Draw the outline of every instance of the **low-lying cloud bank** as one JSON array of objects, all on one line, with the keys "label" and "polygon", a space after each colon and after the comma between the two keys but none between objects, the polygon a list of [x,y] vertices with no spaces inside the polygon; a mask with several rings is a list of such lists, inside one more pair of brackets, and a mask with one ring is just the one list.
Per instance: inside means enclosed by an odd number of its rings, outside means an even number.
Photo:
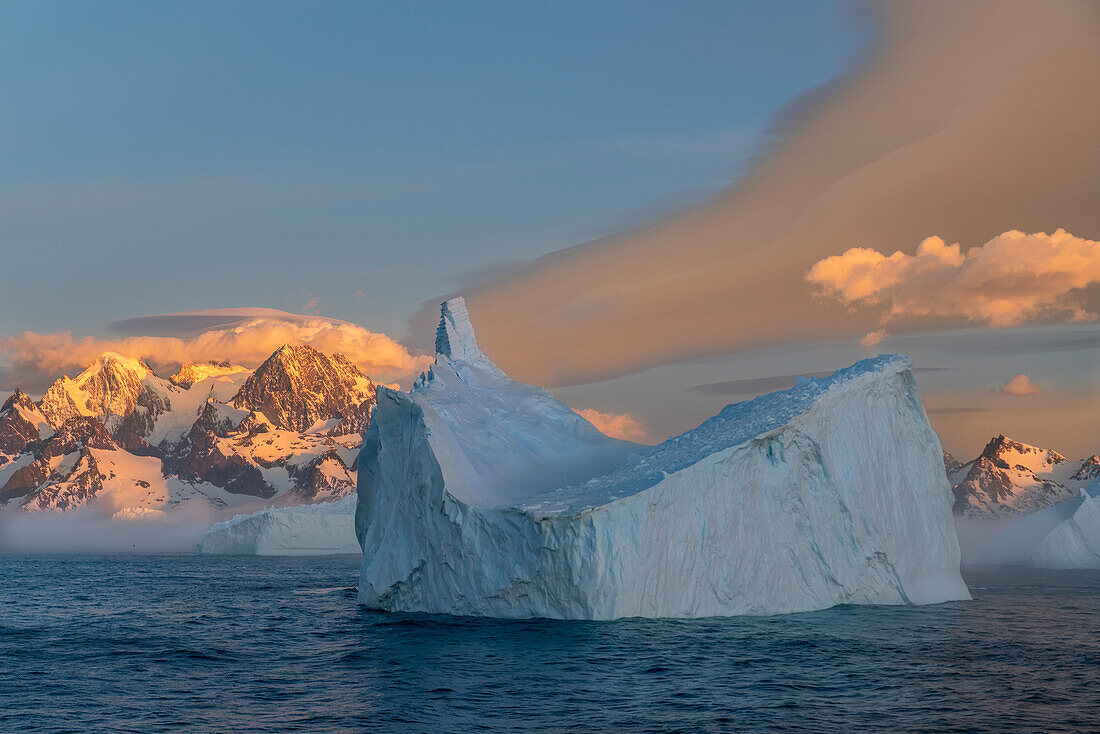
[{"label": "low-lying cloud bank", "polygon": [[1086,310],[1077,298],[1081,290],[1100,281],[1100,242],[1077,237],[1059,228],[1052,234],[1009,231],[963,253],[959,243],[948,245],[941,237],[927,237],[912,255],[897,251],[888,256],[871,248],[854,248],[816,262],[804,277],[824,294],[848,306],[883,307],[882,323],[920,317],[960,317],[996,328],[1020,325],[1042,318],[1057,318],[1069,322],[1093,322],[1098,316]]},{"label": "low-lying cloud bank", "polygon": [[171,512],[126,518],[113,516],[94,507],[86,507],[64,512],[26,512],[11,510],[0,513],[0,553],[195,553],[198,541],[210,526],[225,514],[196,502],[191,502]]},{"label": "low-lying cloud bank", "polygon": [[[342,352],[378,383],[406,382],[431,363],[431,357],[415,355],[391,337],[351,323],[320,317],[273,312],[241,315],[230,323],[186,336],[143,335],[121,338],[75,337],[68,331],[41,333],[27,331],[0,340],[0,356],[8,363],[0,376],[0,388],[41,387],[58,373],[83,368],[107,350],[146,361],[155,368],[170,369],[184,363],[225,360],[253,368],[284,344],[308,344],[326,353]],[[163,321],[201,323],[201,312],[191,312],[182,320],[173,315],[154,317]]]}]

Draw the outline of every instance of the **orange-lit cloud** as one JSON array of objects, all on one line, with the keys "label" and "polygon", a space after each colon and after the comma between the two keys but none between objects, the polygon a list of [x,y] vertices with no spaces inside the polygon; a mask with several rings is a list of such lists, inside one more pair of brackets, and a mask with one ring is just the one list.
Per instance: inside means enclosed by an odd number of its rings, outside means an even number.
[{"label": "orange-lit cloud", "polygon": [[90,337],[76,338],[69,332],[39,333],[28,331],[0,340],[0,353],[9,365],[7,382],[29,380],[85,367],[106,350],[145,360],[154,367],[170,367],[191,362],[226,360],[249,367],[255,367],[283,344],[309,344],[326,353],[343,352],[371,378],[383,383],[412,378],[431,363],[431,357],[413,355],[394,339],[384,334],[372,332],[359,325],[316,317],[296,317],[294,321],[281,318],[247,318],[233,325],[215,328],[190,336],[135,336],[118,339]]},{"label": "orange-lit cloud", "polygon": [[[861,243],[886,253],[909,251],[928,234],[940,234],[947,243],[981,244],[1009,229],[1048,233],[1060,227],[1081,236],[1100,237],[1100,176],[1096,175],[1100,121],[1100,14],[1094,1],[930,0],[875,3],[877,37],[861,65],[782,114],[772,147],[751,172],[708,202],[656,223],[640,222],[637,230],[553,253],[463,290],[483,349],[508,373],[521,380],[549,386],[576,385],[667,364],[776,344],[828,339],[854,340],[882,326],[874,310],[849,311],[839,302],[817,298],[802,278],[814,263]],[[1084,312],[1100,310],[1100,289],[1089,289],[1080,299]],[[1064,292],[1060,281],[1046,285],[1033,305],[1046,308],[1049,293]],[[420,326],[426,343],[434,326],[434,302]],[[900,335],[915,325],[900,325],[891,331]]]},{"label": "orange-lit cloud", "polygon": [[1023,396],[1036,395],[1042,392],[1041,388],[1037,385],[1025,374],[1018,374],[1005,383],[999,390],[1003,394],[1014,396]]},{"label": "orange-lit cloud", "polygon": [[591,423],[599,430],[606,435],[616,438],[643,443],[647,441],[646,433],[639,421],[634,418],[630,413],[617,414],[603,413],[593,409],[582,409],[575,411]]},{"label": "orange-lit cloud", "polygon": [[958,243],[947,245],[940,237],[926,237],[913,256],[899,251],[887,256],[873,249],[857,248],[817,261],[804,278],[820,288],[820,292],[849,306],[883,307],[882,322],[915,317],[961,317],[1000,328],[1052,317],[1071,322],[1095,321],[1097,316],[1083,308],[1075,292],[1100,281],[1100,242],[1080,238],[1060,229],[1051,234],[1009,231],[963,253]]},{"label": "orange-lit cloud", "polygon": [[862,348],[870,348],[876,346],[882,342],[885,338],[889,337],[889,333],[884,330],[876,330],[868,333],[861,339],[859,343]]}]

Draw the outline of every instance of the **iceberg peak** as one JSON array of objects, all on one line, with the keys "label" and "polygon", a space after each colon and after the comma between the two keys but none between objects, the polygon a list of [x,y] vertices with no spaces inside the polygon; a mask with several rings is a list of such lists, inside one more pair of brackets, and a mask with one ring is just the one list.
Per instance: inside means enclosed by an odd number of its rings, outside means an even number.
[{"label": "iceberg peak", "polygon": [[456,361],[469,362],[484,361],[486,358],[479,348],[473,327],[470,321],[465,301],[461,296],[442,302],[440,319],[436,335],[436,353]]}]

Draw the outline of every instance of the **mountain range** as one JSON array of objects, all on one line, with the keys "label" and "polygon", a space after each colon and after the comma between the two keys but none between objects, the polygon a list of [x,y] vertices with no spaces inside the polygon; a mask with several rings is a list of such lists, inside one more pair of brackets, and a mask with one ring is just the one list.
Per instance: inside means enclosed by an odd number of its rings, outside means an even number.
[{"label": "mountain range", "polygon": [[69,510],[92,503],[121,517],[157,514],[196,500],[219,509],[261,500],[273,505],[304,504],[341,498],[355,490],[356,455],[375,403],[375,385],[344,354],[325,354],[307,345],[284,345],[254,370],[224,362],[185,365],[168,378],[157,375],[146,363],[115,353],[105,353],[75,377],[60,377],[37,402],[18,389],[0,407],[0,504],[25,510]]},{"label": "mountain range", "polygon": [[1017,517],[1047,508],[1074,497],[1094,479],[1100,475],[1100,457],[1095,455],[1079,460],[1071,460],[1051,449],[1041,448],[1015,441],[1001,434],[990,440],[978,457],[962,464],[945,451],[944,462],[954,493],[954,512],[956,516],[974,519],[1000,519]]},{"label": "mountain range", "polygon": [[[0,406],[0,506],[29,510],[71,510],[91,503],[122,518],[155,515],[195,501],[217,508],[259,503],[282,506],[332,501],[355,491],[356,457],[376,400],[376,385],[343,354],[326,354],[306,345],[281,346],[255,370],[224,362],[186,364],[170,377],[160,377],[144,362],[115,353],[105,353],[75,377],[60,377],[37,402],[18,389]],[[1073,461],[1055,451],[1024,444],[1002,435],[993,438],[975,459],[963,463],[944,451],[944,463],[954,494],[954,512],[958,517],[985,519],[1013,518],[1049,507],[1073,497],[1100,474],[1100,456]]]}]

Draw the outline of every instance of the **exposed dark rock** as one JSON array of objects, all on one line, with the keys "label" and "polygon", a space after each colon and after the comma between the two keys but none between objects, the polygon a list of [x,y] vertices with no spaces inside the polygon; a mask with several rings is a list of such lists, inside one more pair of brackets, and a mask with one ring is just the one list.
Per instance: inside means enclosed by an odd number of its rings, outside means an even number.
[{"label": "exposed dark rock", "polygon": [[178,470],[180,478],[206,482],[223,488],[230,492],[266,498],[274,496],[277,490],[265,481],[259,468],[243,456],[233,453],[228,454],[220,450],[218,437],[211,433],[202,435],[194,444],[189,454],[179,463]]},{"label": "exposed dark rock", "polygon": [[29,397],[20,390],[16,390],[5,402],[0,413],[0,453],[11,455],[20,454],[39,441],[38,425],[30,418],[39,414],[36,407]]},{"label": "exposed dark rock", "polygon": [[1093,455],[1083,462],[1079,470],[1074,474],[1072,478],[1079,481],[1090,481],[1100,476],[1100,457]]},{"label": "exposed dark rock", "polygon": [[375,399],[375,386],[346,356],[339,354],[330,357],[307,345],[287,345],[278,350],[251,375],[231,402],[235,406],[261,412],[276,426],[283,429],[301,432],[308,430],[317,422],[337,418],[343,419],[336,429],[340,434],[365,431]]},{"label": "exposed dark rock", "polygon": [[198,418],[192,426],[187,437],[188,441],[193,444],[201,438],[205,433],[211,433],[219,437],[224,437],[238,427],[233,418],[225,412],[226,406],[209,399],[201,411]]},{"label": "exposed dark rock", "polygon": [[296,500],[305,503],[321,500],[330,500],[346,496],[355,490],[355,479],[335,450],[332,450],[305,465],[295,467],[291,473],[295,486],[292,491]]},{"label": "exposed dark rock", "polygon": [[102,489],[106,475],[102,472],[94,455],[88,448],[83,448],[74,468],[58,481],[48,482],[27,502],[27,506],[42,509],[50,508],[61,510],[68,510],[80,506],[97,495]]},{"label": "exposed dark rock", "polygon": [[143,385],[135,400],[135,404],[131,412],[122,418],[114,434],[119,435],[129,433],[141,438],[148,436],[152,431],[158,418],[171,410],[170,400],[165,396],[159,395],[147,386]]},{"label": "exposed dark rock", "polygon": [[943,454],[943,460],[946,472],[949,475],[959,470],[963,465],[954,458],[954,457],[944,449]]},{"label": "exposed dark rock", "polygon": [[[89,498],[103,485],[94,457],[87,449],[115,450],[119,448],[98,420],[88,417],[77,417],[66,420],[53,435],[35,444],[33,450],[34,461],[16,470],[0,490],[0,503],[36,492],[36,497],[31,503],[42,507],[55,506],[65,509],[71,504],[66,500],[62,505],[54,505],[59,492],[69,489],[54,487],[63,484],[72,487],[74,500],[81,497]],[[72,470],[62,472],[51,468],[51,459],[68,456],[80,451],[80,456]],[[61,466],[66,465],[63,458]]]}]

